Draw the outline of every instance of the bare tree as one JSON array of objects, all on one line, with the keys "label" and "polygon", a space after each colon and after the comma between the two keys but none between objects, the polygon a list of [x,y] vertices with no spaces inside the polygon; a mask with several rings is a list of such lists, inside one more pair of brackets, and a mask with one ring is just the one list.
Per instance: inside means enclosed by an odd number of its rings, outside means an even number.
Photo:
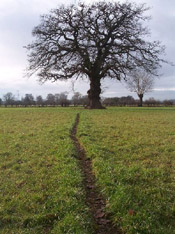
[{"label": "bare tree", "polygon": [[139,106],[142,107],[143,103],[143,98],[144,94],[152,90],[154,84],[154,80],[153,76],[152,76],[144,71],[140,69],[137,70],[133,71],[132,71],[130,75],[128,76],[127,81],[127,86],[130,91],[133,92],[137,93],[138,96],[140,101]]},{"label": "bare tree", "polygon": [[49,93],[46,98],[46,104],[48,105],[55,106],[55,95],[54,95],[50,93]]},{"label": "bare tree", "polygon": [[15,101],[15,96],[10,92],[6,93],[3,97],[3,98],[5,106],[10,105],[14,105]]},{"label": "bare tree", "polygon": [[69,101],[67,97],[68,97],[68,92],[63,92],[59,94],[59,104],[63,107],[69,106]]},{"label": "bare tree", "polygon": [[25,96],[26,97],[22,98],[22,103],[26,106],[24,107],[30,106],[35,104],[34,96],[31,94],[25,94]]},{"label": "bare tree", "polygon": [[62,6],[53,10],[49,14],[42,16],[40,25],[34,28],[33,33],[35,41],[26,47],[29,51],[28,58],[29,63],[28,72],[29,76],[35,73],[38,75],[40,81],[44,82],[48,80],[54,81],[71,79],[72,78],[87,77],[90,82],[90,89],[88,90],[89,108],[103,108],[100,101],[101,87],[101,80],[104,78],[110,78],[118,80],[125,79],[127,72],[132,70],[138,67],[142,67],[146,72],[156,74],[162,60],[160,56],[164,50],[159,41],[150,42],[145,39],[149,34],[148,30],[143,24],[149,18],[144,15],[147,9],[144,4],[140,5],[133,3],[107,2],[103,1],[87,5],[80,2],[77,7],[73,5],[66,7]]},{"label": "bare tree", "polygon": [[82,95],[80,95],[82,94],[78,92],[74,92],[74,95],[72,97],[72,102],[74,106],[80,105]]},{"label": "bare tree", "polygon": [[44,101],[42,96],[40,95],[39,94],[36,98],[36,104],[40,106],[43,106],[44,105]]}]

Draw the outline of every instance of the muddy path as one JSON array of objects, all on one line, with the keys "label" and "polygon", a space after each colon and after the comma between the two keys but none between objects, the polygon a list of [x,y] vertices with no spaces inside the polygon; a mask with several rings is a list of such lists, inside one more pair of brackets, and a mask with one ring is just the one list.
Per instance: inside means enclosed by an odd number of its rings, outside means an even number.
[{"label": "muddy path", "polygon": [[80,144],[78,139],[76,136],[77,132],[77,128],[80,121],[80,114],[77,114],[74,125],[71,132],[71,136],[70,136],[75,146],[77,153],[77,159],[79,162],[79,166],[81,170],[83,178],[83,183],[86,194],[86,202],[90,210],[92,219],[92,224],[94,227],[95,233],[100,234],[121,234],[121,232],[117,228],[113,226],[112,222],[110,221],[109,214],[106,214],[105,210],[106,204],[105,200],[99,191],[96,185],[96,179],[92,169],[92,164],[91,160],[86,157],[86,153],[84,149]]}]

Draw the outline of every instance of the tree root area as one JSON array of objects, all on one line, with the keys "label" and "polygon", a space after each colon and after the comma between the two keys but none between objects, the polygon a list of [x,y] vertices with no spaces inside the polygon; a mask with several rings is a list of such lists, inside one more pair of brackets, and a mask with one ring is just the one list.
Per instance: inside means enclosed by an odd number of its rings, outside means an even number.
[{"label": "tree root area", "polygon": [[84,149],[80,144],[79,141],[76,136],[77,130],[78,125],[80,120],[80,114],[77,114],[75,122],[71,132],[71,138],[76,148],[77,154],[77,158],[79,162],[79,166],[80,166],[83,177],[83,184],[85,189],[86,195],[86,202],[90,210],[92,219],[92,224],[94,227],[95,233],[100,234],[121,234],[122,232],[117,228],[113,225],[110,219],[110,215],[105,212],[106,203],[105,200],[99,191],[96,185],[96,179],[92,169],[92,163],[90,159],[86,157],[86,153]]}]

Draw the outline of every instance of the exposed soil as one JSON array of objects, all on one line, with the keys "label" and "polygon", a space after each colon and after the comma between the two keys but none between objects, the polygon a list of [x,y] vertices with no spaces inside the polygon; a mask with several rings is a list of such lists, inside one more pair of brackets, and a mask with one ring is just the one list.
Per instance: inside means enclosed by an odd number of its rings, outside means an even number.
[{"label": "exposed soil", "polygon": [[79,166],[80,166],[83,177],[83,182],[86,193],[86,202],[88,206],[90,209],[92,217],[92,221],[94,226],[95,233],[100,234],[121,234],[121,231],[113,225],[109,217],[110,215],[105,212],[106,203],[104,198],[103,197],[100,193],[96,185],[96,179],[92,169],[92,163],[90,159],[86,157],[86,153],[84,149],[80,144],[79,141],[76,136],[77,130],[78,125],[80,120],[80,114],[77,114],[75,122],[71,132],[71,138],[74,143],[75,146],[77,151],[77,158],[79,161]]}]

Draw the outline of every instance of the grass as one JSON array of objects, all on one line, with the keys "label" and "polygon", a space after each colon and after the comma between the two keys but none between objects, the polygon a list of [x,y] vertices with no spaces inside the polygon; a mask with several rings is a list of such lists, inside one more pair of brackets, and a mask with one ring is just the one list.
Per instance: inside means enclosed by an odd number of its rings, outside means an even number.
[{"label": "grass", "polygon": [[94,172],[99,186],[107,200],[107,210],[113,214],[113,222],[119,224],[124,232],[129,233],[142,233],[169,234],[175,233],[175,166],[175,108],[110,108],[105,110],[82,111],[78,133],[81,143],[85,148],[88,157],[92,159]]},{"label": "grass", "polygon": [[120,226],[123,231],[128,234],[140,233],[169,234],[175,233],[175,133],[175,108],[109,108],[105,110],[88,110],[73,108],[0,108],[0,115],[0,221],[0,233],[60,233],[92,234],[92,221],[89,215],[89,209],[85,202],[85,194],[82,184],[82,175],[77,162],[75,149],[70,138],[70,130],[75,120],[76,113],[81,112],[78,130],[78,136],[87,153],[87,157],[91,158],[94,172],[96,176],[98,185],[107,201],[107,211],[111,213],[113,222]]},{"label": "grass", "polygon": [[6,109],[2,108],[0,111],[0,167],[1,174],[0,179],[0,233],[81,233],[92,233],[88,208],[85,203],[85,198],[82,186],[82,177],[75,156],[76,152],[69,136],[76,114],[72,109],[52,108],[36,108]]}]

